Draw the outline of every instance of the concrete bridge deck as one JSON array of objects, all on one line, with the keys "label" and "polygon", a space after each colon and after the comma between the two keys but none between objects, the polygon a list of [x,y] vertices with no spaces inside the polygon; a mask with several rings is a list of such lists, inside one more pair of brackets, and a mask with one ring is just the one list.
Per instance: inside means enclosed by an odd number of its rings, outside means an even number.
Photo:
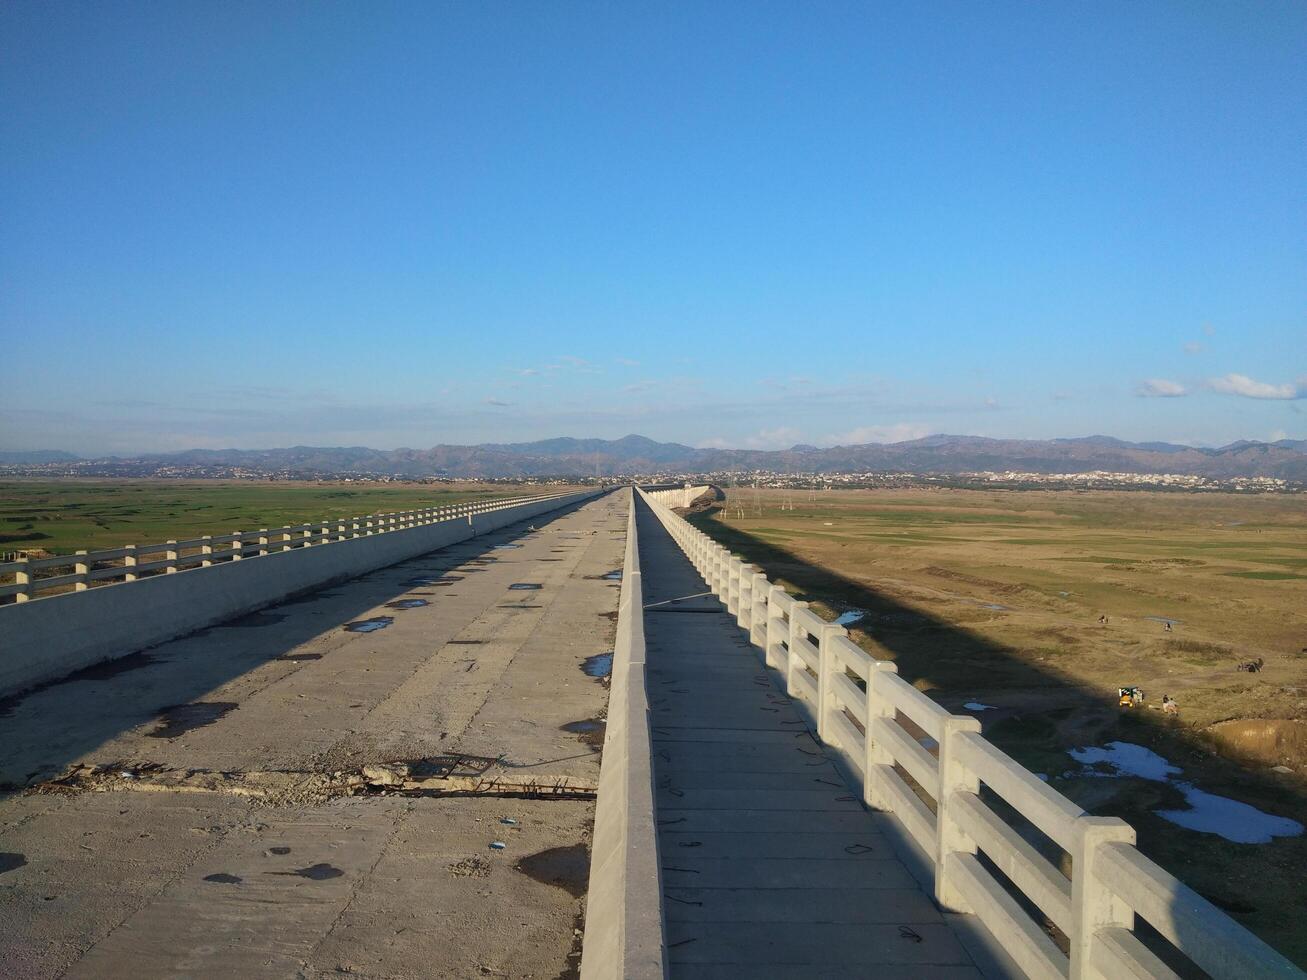
[{"label": "concrete bridge deck", "polygon": [[[471,540],[328,590],[84,672],[0,706],[0,973],[16,977],[317,976],[345,973],[374,977],[558,976],[575,964],[593,803],[583,791],[549,801],[483,793],[359,792],[369,766],[395,760],[429,760],[435,771],[466,754],[456,771],[506,781],[596,785],[606,690],[581,670],[583,658],[611,650],[619,584],[602,576],[622,565],[628,495],[619,493],[552,515]],[[385,616],[393,621],[373,632],[348,632],[343,626]],[[65,786],[50,782],[76,764],[87,766]]]},{"label": "concrete bridge deck", "polygon": [[906,867],[888,837],[887,817],[867,811],[809,732],[797,709],[761,666],[746,637],[647,505],[636,503],[644,593],[648,683],[669,975],[674,979],[708,977],[793,978],[862,976],[960,979],[981,977],[973,952],[993,976],[995,963],[957,916],[943,916]]}]

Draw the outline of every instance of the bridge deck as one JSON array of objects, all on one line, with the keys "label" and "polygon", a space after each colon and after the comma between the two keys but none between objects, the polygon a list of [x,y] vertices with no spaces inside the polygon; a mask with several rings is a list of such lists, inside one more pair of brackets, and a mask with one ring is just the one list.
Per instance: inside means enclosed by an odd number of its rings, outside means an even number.
[{"label": "bridge deck", "polygon": [[[627,514],[625,495],[611,495],[556,515],[536,516],[537,533],[518,525],[71,677],[0,705],[0,973],[13,977],[301,976],[440,977],[560,975],[576,958],[593,801],[382,793],[343,795],[330,787],[377,763],[465,754],[486,758],[490,777],[596,784],[606,689],[581,671],[582,658],[612,650],[619,587],[604,574],[621,567]],[[78,763],[109,768],[64,787],[49,781]],[[347,632],[343,625],[385,616],[394,621],[376,632]]]},{"label": "bridge deck", "polygon": [[860,976],[962,979],[982,976],[952,927],[913,878],[882,831],[885,817],[866,810],[812,736],[786,694],[774,685],[741,631],[652,512],[640,502],[637,514],[644,591],[647,663],[669,967],[671,978],[723,977],[778,978]]}]

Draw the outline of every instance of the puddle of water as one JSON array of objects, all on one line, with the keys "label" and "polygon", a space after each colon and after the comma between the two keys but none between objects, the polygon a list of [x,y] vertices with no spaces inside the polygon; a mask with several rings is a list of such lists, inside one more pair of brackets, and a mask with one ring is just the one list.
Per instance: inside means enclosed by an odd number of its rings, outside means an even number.
[{"label": "puddle of water", "polygon": [[492,546],[496,550],[507,550],[520,548],[521,544],[509,543],[499,544]]},{"label": "puddle of water", "polygon": [[479,645],[484,643],[485,641],[481,639],[454,639],[447,642],[451,645]]},{"label": "puddle of water", "polygon": [[619,569],[606,573],[601,576],[602,579],[612,581],[620,581],[623,577],[623,571]]},{"label": "puddle of water", "polygon": [[973,701],[964,703],[963,707],[970,711],[978,711],[992,710],[997,707]]},{"label": "puddle of water", "polygon": [[1069,754],[1077,761],[1085,765],[1104,763],[1111,767],[1116,775],[1129,775],[1153,781],[1166,782],[1172,774],[1179,774],[1182,769],[1171,765],[1161,756],[1141,746],[1129,742],[1112,741],[1101,747],[1088,747],[1069,750]]},{"label": "puddle of water", "polygon": [[1143,619],[1149,621],[1165,624],[1178,625],[1183,625],[1183,621],[1176,619],[1172,619],[1164,617],[1149,615],[1151,616],[1144,616]]},{"label": "puddle of water", "polygon": [[368,633],[383,629],[393,623],[393,617],[382,616],[349,623],[343,627],[345,631],[355,633]]},{"label": "puddle of water", "polygon": [[1204,792],[1186,783],[1175,783],[1182,790],[1190,810],[1158,810],[1158,815],[1175,824],[1196,831],[1216,834],[1232,842],[1249,844],[1270,843],[1274,837],[1297,837],[1304,832],[1303,824],[1288,818],[1275,816],[1238,801]]},{"label": "puddle of water", "polygon": [[24,854],[13,852],[0,852],[0,874],[15,870],[26,865],[27,861]]},{"label": "puddle of water", "polygon": [[576,899],[585,894],[588,882],[590,861],[588,852],[582,843],[568,846],[551,848],[521,859],[516,866],[516,870],[537,881],[563,889]]},{"label": "puddle of water", "polygon": [[512,583],[509,587],[510,590],[524,591],[531,590],[540,590],[543,586],[538,583]]},{"label": "puddle of water", "polygon": [[205,876],[202,880],[213,883],[232,884],[236,884],[241,883],[243,879],[241,877],[227,873],[216,873]]},{"label": "puddle of water", "polygon": [[[1179,826],[1195,831],[1216,834],[1234,843],[1269,843],[1275,837],[1298,836],[1304,832],[1304,826],[1295,820],[1266,813],[1248,804],[1199,790],[1191,783],[1169,778],[1183,771],[1144,747],[1125,742],[1111,742],[1104,746],[1069,750],[1072,757],[1085,764],[1105,763],[1113,769],[1113,776],[1128,775],[1158,782],[1168,782],[1183,794],[1190,808],[1183,810],[1157,810],[1158,815]],[[1069,775],[1095,775],[1092,770]]]},{"label": "puddle of water", "polygon": [[588,676],[594,678],[603,678],[611,676],[614,654],[610,652],[586,658],[582,665],[583,672]]},{"label": "puddle of water", "polygon": [[318,660],[322,659],[322,654],[304,653],[298,654],[286,654],[276,658],[282,661],[301,662]]},{"label": "puddle of water", "polygon": [[155,729],[147,733],[148,737],[172,739],[197,728],[210,725],[239,706],[234,702],[197,702],[188,704],[173,706],[162,709],[160,719]]},{"label": "puddle of water", "polygon": [[255,612],[244,616],[233,619],[217,625],[221,628],[256,628],[270,626],[286,620],[286,614]]},{"label": "puddle of water", "polygon": [[271,855],[285,855],[291,853],[291,848],[284,846],[275,846],[268,849],[268,853]]},{"label": "puddle of water", "polygon": [[385,604],[386,608],[398,609],[401,610],[424,607],[429,605],[428,600],[417,598],[411,599],[403,599],[390,602]]},{"label": "puddle of water", "polygon": [[866,611],[856,610],[849,610],[839,615],[835,621],[835,625],[846,626],[854,624],[862,620],[866,615]]}]

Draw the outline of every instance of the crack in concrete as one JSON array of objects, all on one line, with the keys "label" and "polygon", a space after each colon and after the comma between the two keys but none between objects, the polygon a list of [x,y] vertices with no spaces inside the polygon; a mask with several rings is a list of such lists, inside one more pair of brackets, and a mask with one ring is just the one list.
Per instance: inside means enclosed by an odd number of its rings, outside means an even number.
[{"label": "crack in concrete", "polygon": [[355,770],[324,772],[283,770],[223,771],[199,769],[176,769],[153,763],[112,764],[96,766],[76,765],[58,777],[34,785],[27,791],[29,795],[72,794],[87,792],[160,792],[213,794],[243,797],[273,805],[296,805],[339,797],[396,796],[415,798],[450,797],[507,797],[546,800],[584,800],[596,798],[598,786],[563,775],[504,776],[491,771],[502,763],[502,759],[457,755],[367,765]]}]

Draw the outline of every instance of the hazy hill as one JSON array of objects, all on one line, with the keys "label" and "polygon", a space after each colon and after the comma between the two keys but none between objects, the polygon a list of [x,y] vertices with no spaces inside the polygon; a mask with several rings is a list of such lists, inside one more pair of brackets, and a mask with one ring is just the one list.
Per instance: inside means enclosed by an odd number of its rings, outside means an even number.
[{"label": "hazy hill", "polygon": [[[1156,442],[1133,443],[1105,436],[1043,440],[1009,440],[970,436],[938,435],[890,444],[874,443],[823,448],[799,444],[787,450],[702,449],[630,435],[618,440],[559,438],[525,443],[435,446],[428,449],[377,450],[364,447],[295,447],[265,450],[198,450],[101,461],[106,468],[181,466],[234,467],[273,472],[388,474],[398,476],[513,477],[534,476],[767,470],[781,472],[885,472],[953,474],[970,471],[1082,472],[1096,470],[1142,473],[1177,473],[1212,477],[1267,476],[1307,482],[1307,440],[1283,440],[1273,443],[1242,440],[1214,450]],[[0,462],[16,464],[73,462],[78,458],[66,453],[2,453]]]}]

